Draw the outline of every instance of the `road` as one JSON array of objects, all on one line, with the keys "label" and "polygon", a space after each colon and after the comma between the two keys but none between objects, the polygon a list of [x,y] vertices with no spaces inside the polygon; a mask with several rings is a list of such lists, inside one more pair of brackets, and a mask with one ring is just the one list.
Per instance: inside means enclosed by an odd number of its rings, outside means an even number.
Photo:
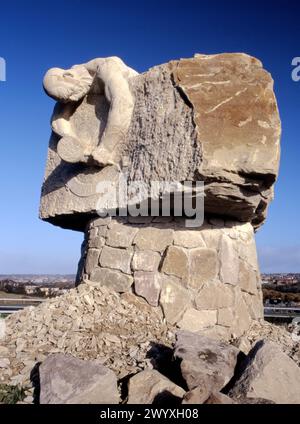
[{"label": "road", "polygon": [[11,314],[18,311],[23,309],[28,306],[35,306],[39,304],[44,301],[46,299],[30,298],[23,299],[17,298],[10,298],[6,297],[4,298],[0,298],[0,314]]},{"label": "road", "polygon": [[[27,306],[35,306],[47,299],[30,298],[26,299],[10,298],[0,298],[0,314],[10,314],[22,309]],[[264,308],[264,318],[274,318],[291,319],[296,317],[300,317],[300,307],[288,307],[268,306]]]},{"label": "road", "polygon": [[264,317],[267,318],[285,318],[283,319],[291,318],[300,317],[300,308],[298,307],[280,307],[276,306],[272,307],[268,306],[269,307],[264,307]]}]

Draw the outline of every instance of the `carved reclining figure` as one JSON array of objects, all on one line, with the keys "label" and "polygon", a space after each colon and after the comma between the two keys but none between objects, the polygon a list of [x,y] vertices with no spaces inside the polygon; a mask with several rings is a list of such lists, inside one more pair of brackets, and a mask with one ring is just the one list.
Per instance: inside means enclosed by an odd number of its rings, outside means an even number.
[{"label": "carved reclining figure", "polygon": [[[74,66],[68,70],[57,68],[52,68],[46,73],[43,83],[46,93],[58,102],[70,104],[63,108],[63,113],[52,115],[52,130],[61,137],[57,147],[57,151],[62,160],[72,163],[81,162],[95,164],[102,166],[117,164],[116,147],[124,139],[130,124],[134,104],[134,100],[127,81],[139,74],[128,66],[120,59],[116,57],[98,58],[84,64]],[[73,110],[72,103],[80,101],[89,91],[96,78],[102,85],[106,98],[110,105],[107,124],[98,146],[92,150],[84,141],[78,139],[74,133],[69,121]]]}]

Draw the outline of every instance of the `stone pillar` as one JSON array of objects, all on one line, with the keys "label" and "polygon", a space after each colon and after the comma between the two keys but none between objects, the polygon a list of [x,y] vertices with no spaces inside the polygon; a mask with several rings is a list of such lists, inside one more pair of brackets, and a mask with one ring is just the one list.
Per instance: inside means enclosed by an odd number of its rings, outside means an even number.
[{"label": "stone pillar", "polygon": [[100,218],[91,220],[86,229],[81,261],[81,269],[78,276],[78,282],[86,281],[110,287],[120,293],[131,292],[144,299],[154,308],[161,308],[167,323],[192,331],[207,330],[228,337],[233,336],[238,337],[248,329],[252,321],[263,317],[262,297],[253,228],[250,223],[242,224],[237,222],[218,219],[210,219],[199,229],[187,229],[184,225],[184,218],[128,218]]}]

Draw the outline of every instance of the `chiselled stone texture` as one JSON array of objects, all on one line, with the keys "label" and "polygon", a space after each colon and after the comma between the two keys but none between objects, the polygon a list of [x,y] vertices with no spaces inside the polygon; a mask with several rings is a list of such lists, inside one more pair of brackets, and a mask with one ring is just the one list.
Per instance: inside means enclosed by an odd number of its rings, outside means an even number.
[{"label": "chiselled stone texture", "polygon": [[[168,182],[205,181],[205,213],[250,222],[256,228],[265,220],[267,207],[273,196],[273,186],[278,172],[281,126],[271,76],[264,70],[260,61],[245,54],[227,54],[205,55],[197,54],[192,58],[172,61],[167,64],[156,66],[139,75],[124,64],[114,75],[122,79],[112,83],[117,86],[120,82],[122,88],[113,95],[118,99],[118,92],[122,94],[123,109],[128,111],[125,128],[118,134],[111,134],[111,141],[107,135],[110,126],[110,105],[102,86],[111,81],[106,75],[101,81],[90,65],[85,64],[84,76],[90,86],[80,102],[57,103],[52,120],[53,132],[50,140],[45,178],[43,186],[40,211],[41,218],[63,227],[84,231],[87,221],[93,217],[100,208],[109,209],[120,204],[115,199],[107,205],[105,195],[97,190],[97,183],[109,181],[109,189],[117,188],[120,174],[119,165],[126,167],[128,183],[142,181],[148,189],[153,181]],[[61,159],[62,150],[76,162],[72,149],[77,149],[83,143],[89,150],[99,152],[91,161],[78,159],[79,163],[68,163]],[[105,162],[105,150],[101,161],[101,148],[109,148],[110,143],[120,161]],[[182,242],[182,248],[201,247],[202,241],[192,236],[189,242]],[[111,247],[118,247],[118,235],[111,235]],[[63,144],[59,134],[67,133],[71,127],[72,137],[67,136]],[[75,79],[82,78],[77,69],[72,71]],[[148,193],[144,197],[146,201],[152,195]],[[175,237],[175,245],[181,235]],[[62,122],[63,131],[58,130]],[[121,119],[117,127],[123,124]],[[89,80],[94,78],[91,86]]]},{"label": "chiselled stone texture", "polygon": [[265,212],[268,202],[272,197],[272,186],[277,176],[280,150],[279,144],[281,129],[276,100],[273,91],[273,81],[269,73],[264,70],[260,61],[245,54],[224,54],[207,56],[198,54],[192,59],[184,59],[174,63],[174,78],[176,83],[183,91],[192,105],[197,132],[197,138],[201,145],[202,153],[202,160],[199,172],[208,185],[207,190],[206,208],[215,213],[221,207],[224,214],[234,214],[234,207],[241,218],[251,219],[256,226],[265,218]]},{"label": "chiselled stone texture", "polygon": [[[261,319],[263,314],[259,272],[256,254],[253,228],[250,223],[245,224],[217,219],[205,220],[203,226],[197,229],[185,229],[183,218],[170,219],[163,221],[156,218],[134,219],[121,217],[106,219],[98,218],[89,222],[86,230],[81,263],[85,264],[77,282],[89,280],[94,284],[105,285],[121,293],[126,293],[144,300],[150,305],[163,313],[167,322],[180,328],[197,332],[214,330],[215,334],[239,337],[248,329],[252,321]],[[103,246],[96,249],[90,246],[97,245],[97,239],[103,240]]]}]

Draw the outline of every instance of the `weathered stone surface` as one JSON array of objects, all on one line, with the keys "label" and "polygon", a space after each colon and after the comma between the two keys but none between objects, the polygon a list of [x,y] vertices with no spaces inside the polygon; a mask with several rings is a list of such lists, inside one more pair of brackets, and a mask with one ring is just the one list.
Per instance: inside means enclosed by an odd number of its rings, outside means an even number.
[{"label": "weathered stone surface", "polygon": [[141,250],[151,250],[159,252],[163,252],[166,248],[168,246],[173,243],[173,230],[169,229],[161,229],[148,227],[146,228],[141,228],[138,233],[134,239],[134,244]]},{"label": "weathered stone surface", "polygon": [[107,227],[111,222],[112,218],[109,216],[103,218],[101,217],[92,220],[89,224],[91,228],[98,228],[98,235],[100,232],[99,227]]},{"label": "weathered stone surface", "polygon": [[158,268],[159,262],[160,264],[161,257],[157,252],[149,251],[151,250],[148,250],[144,251],[136,251],[133,257],[132,263],[132,267],[134,271],[156,271]]},{"label": "weathered stone surface", "polygon": [[220,277],[222,282],[234,285],[238,284],[239,270],[239,260],[238,253],[236,249],[236,244],[228,237],[224,235],[221,240],[220,250],[220,262],[221,266],[220,271]]},{"label": "weathered stone surface", "polygon": [[92,272],[90,278],[91,282],[95,282],[108,287],[118,292],[124,292],[129,291],[133,282],[133,277],[116,270],[112,270],[105,268],[96,267]]},{"label": "weathered stone surface", "polygon": [[189,248],[206,247],[202,237],[201,232],[199,229],[195,230],[191,230],[186,229],[182,230],[178,230],[174,232],[174,244],[182,247]]},{"label": "weathered stone surface", "polygon": [[[96,236],[98,237],[91,238],[89,239],[88,246],[90,248],[100,249],[104,246],[105,242],[105,238],[100,236]],[[104,227],[100,227],[98,228],[102,228]]]},{"label": "weathered stone surface", "polygon": [[210,339],[204,336],[190,332],[184,331],[178,331],[176,336],[175,351],[175,357],[181,359],[181,371],[189,389],[192,390],[199,386],[206,386],[211,392],[215,391],[219,391],[229,382],[233,375],[239,350],[234,347],[216,340]]},{"label": "weathered stone surface", "polygon": [[161,404],[176,400],[177,399],[179,403],[186,392],[180,387],[176,385],[167,378],[155,370],[145,370],[130,378],[128,386],[128,404]]},{"label": "weathered stone surface", "polygon": [[188,290],[184,288],[180,282],[175,281],[172,277],[161,275],[160,276],[161,291],[160,300],[160,304],[162,307],[164,315],[167,321],[173,324],[179,321],[187,308],[190,304],[190,294]]},{"label": "weathered stone surface", "polygon": [[241,230],[240,235],[242,242],[238,244],[238,251],[239,257],[247,263],[254,269],[258,269],[258,263],[256,246],[255,239],[253,236],[253,229],[250,224],[243,225],[247,231],[242,231]]},{"label": "weathered stone surface", "polygon": [[185,312],[181,320],[176,325],[183,330],[193,331],[196,332],[204,329],[205,328],[213,326],[217,323],[217,310],[202,310],[200,311],[193,308],[188,308]]},{"label": "weathered stone surface", "polygon": [[39,369],[41,390],[40,395],[40,404],[117,404],[119,401],[119,395],[117,387],[117,379],[115,375],[112,371],[100,364],[94,361],[84,361],[73,357],[69,355],[57,354],[49,356],[41,365]]},{"label": "weathered stone surface", "polygon": [[214,228],[210,225],[205,225],[201,231],[201,235],[206,245],[206,247],[217,250],[219,248],[220,240],[222,234],[219,229]]},{"label": "weathered stone surface", "polygon": [[238,404],[274,404],[276,403],[272,401],[267,399],[259,398],[240,398],[236,399],[232,399]]},{"label": "weathered stone surface", "polygon": [[193,249],[189,252],[190,264],[190,272],[188,284],[190,287],[198,289],[201,288],[204,283],[213,281],[216,278],[218,270],[218,265],[217,254],[214,249],[202,248]]},{"label": "weathered stone surface", "polygon": [[201,310],[210,309],[216,310],[217,309],[233,307],[234,305],[234,293],[233,288],[228,285],[218,282],[213,282],[205,284],[198,293],[195,298],[195,302],[197,309]]},{"label": "weathered stone surface", "polygon": [[4,338],[5,337],[6,329],[6,322],[2,319],[0,319],[0,340]]},{"label": "weathered stone surface", "polygon": [[[257,227],[264,220],[267,206],[272,197],[272,187],[278,173],[280,126],[280,121],[270,75],[263,68],[259,61],[247,55],[230,53],[210,56],[197,55],[193,58],[173,61],[169,63],[151,68],[148,72],[139,75],[115,58],[97,59],[89,63],[110,60],[117,61],[121,67],[114,74],[113,81],[104,77],[104,85],[122,85],[114,94],[117,98],[122,96],[123,111],[112,118],[110,102],[105,96],[101,80],[92,65],[84,64],[72,70],[74,82],[83,78],[78,69],[84,70],[84,80],[88,81],[82,101],[74,104],[59,105],[56,109],[52,123],[55,134],[51,138],[41,204],[41,217],[63,227],[83,230],[87,213],[91,217],[96,214],[99,198],[96,190],[98,182],[107,180],[117,181],[119,174],[117,167],[109,166],[102,168],[93,165],[114,163],[115,158],[106,151],[108,146],[114,151],[116,143],[121,156],[123,147],[127,158],[130,181],[143,180],[148,188],[150,181],[192,181],[198,179],[204,180],[206,184],[206,212],[251,222]],[[115,127],[121,129],[125,124],[126,130],[111,132],[111,121],[126,112],[127,118]],[[61,157],[72,155],[70,162],[82,161],[81,165],[62,162]],[[168,140],[168,149],[163,147],[162,140]],[[96,154],[90,152],[94,150],[102,153],[102,159]],[[76,212],[78,219],[71,219]],[[86,160],[91,156],[95,162]]]},{"label": "weathered stone surface", "polygon": [[189,261],[188,254],[186,250],[180,247],[174,246],[170,246],[167,250],[162,266],[161,271],[169,275],[173,275],[187,282],[189,275]]},{"label": "weathered stone surface", "polygon": [[244,291],[255,295],[257,293],[258,287],[258,277],[254,270],[244,261],[240,261],[239,263],[239,267],[238,282],[240,288]]},{"label": "weathered stone surface", "polygon": [[247,293],[243,293],[243,298],[248,308],[249,313],[250,317],[254,320],[262,319],[264,314],[263,302],[260,295],[252,295]]},{"label": "weathered stone surface", "polygon": [[207,404],[235,404],[235,402],[228,396],[224,394],[220,393],[212,393],[209,397],[204,403]]},{"label": "weathered stone surface", "polygon": [[87,274],[89,274],[97,267],[99,259],[100,254],[100,250],[98,249],[90,248],[89,250],[88,248],[87,256],[85,262],[85,270]]},{"label": "weathered stone surface", "polygon": [[182,404],[203,404],[208,398],[211,392],[209,387],[204,386],[206,385],[201,385],[188,392],[185,394],[183,399]]},{"label": "weathered stone surface", "polygon": [[152,313],[156,314],[159,318],[163,319],[163,315],[161,310],[159,307],[155,308],[152,307],[145,299],[141,297],[136,295],[135,293],[129,292],[125,292],[121,294],[121,298],[123,299],[130,304],[137,306],[138,309],[142,312],[148,313]]},{"label": "weathered stone surface", "polygon": [[160,284],[160,278],[158,272],[150,272],[138,271],[134,273],[134,289],[136,294],[145,298],[150,305],[154,306],[158,306],[158,302],[161,289]]},{"label": "weathered stone surface", "polygon": [[235,318],[234,315],[233,308],[223,308],[218,310],[218,314],[217,321],[218,325],[221,325],[227,327],[231,327],[233,322]]},{"label": "weathered stone surface", "polygon": [[251,324],[251,316],[249,312],[249,309],[242,295],[239,291],[236,291],[235,302],[234,308],[236,319],[233,324],[232,329],[232,331],[235,337],[239,337],[248,330]]},{"label": "weathered stone surface", "polygon": [[[252,216],[256,215],[253,220],[257,225],[264,219],[266,206],[272,195],[269,191],[278,173],[280,124],[275,96],[272,89],[273,81],[269,74],[263,70],[261,62],[250,56],[243,54],[229,54],[217,55],[195,55],[195,59],[185,59],[174,63],[174,79],[187,96],[193,107],[197,132],[203,151],[203,161],[201,165],[201,173],[204,181],[208,180],[210,185],[207,189],[206,208],[213,212],[218,213],[220,209],[233,208],[239,211],[240,217]],[[252,194],[246,184],[247,177],[251,183]],[[239,200],[237,202],[228,200],[230,195]],[[238,188],[244,185],[243,190]],[[215,199],[219,195],[219,200]]]},{"label": "weathered stone surface", "polygon": [[7,358],[1,358],[0,356],[0,369],[3,368],[1,369],[6,368],[8,368],[10,364],[10,360]]},{"label": "weathered stone surface", "polygon": [[125,249],[113,248],[106,246],[102,249],[99,262],[102,267],[110,268],[122,271],[123,273],[130,274],[131,272],[131,265],[130,267],[133,252]]},{"label": "weathered stone surface", "polygon": [[[231,53],[211,56],[197,55],[193,58],[176,61],[155,67],[141,75],[130,73],[130,92],[124,100],[124,106],[133,93],[135,106],[127,133],[122,134],[129,158],[130,177],[134,180],[143,179],[147,184],[151,181],[183,181],[195,179],[195,175],[206,182],[206,208],[208,213],[227,215],[259,225],[264,219],[267,205],[272,196],[272,186],[278,172],[280,124],[276,102],[272,88],[272,80],[259,61],[247,55]],[[97,183],[108,170],[85,165],[79,168],[71,164],[64,165],[61,173],[50,175],[61,163],[59,155],[61,143],[58,137],[52,137],[41,207],[41,216],[59,225],[73,227],[82,225],[67,218],[73,213],[96,213],[98,198],[95,191]],[[74,134],[69,145],[80,146],[90,140],[90,146],[99,149],[99,132],[107,140],[107,131],[111,126],[108,99],[95,83],[71,116],[69,124],[73,129]],[[56,121],[65,120],[66,115],[70,115],[70,104],[56,112]],[[113,134],[111,138],[112,143],[121,135]],[[76,181],[75,186],[68,183],[74,176]],[[168,149],[161,143],[168,139]],[[189,100],[187,105],[182,91]],[[72,143],[75,136],[79,143]]]},{"label": "weathered stone surface", "polygon": [[232,335],[231,328],[230,328],[216,324],[215,326],[206,328],[202,330],[201,331],[201,335],[205,336],[209,338],[217,340],[226,342],[232,340]]},{"label": "weathered stone surface", "polygon": [[131,246],[133,239],[138,231],[138,229],[129,225],[122,224],[117,222],[116,222],[111,225],[110,226],[107,236],[106,244],[112,247],[116,247],[125,248]]},{"label": "weathered stone surface", "polygon": [[256,344],[250,353],[247,359],[247,365],[242,375],[230,392],[230,396],[237,398],[261,398],[269,400],[279,404],[300,404],[300,368],[288,356],[283,353],[276,344],[262,340]]}]

